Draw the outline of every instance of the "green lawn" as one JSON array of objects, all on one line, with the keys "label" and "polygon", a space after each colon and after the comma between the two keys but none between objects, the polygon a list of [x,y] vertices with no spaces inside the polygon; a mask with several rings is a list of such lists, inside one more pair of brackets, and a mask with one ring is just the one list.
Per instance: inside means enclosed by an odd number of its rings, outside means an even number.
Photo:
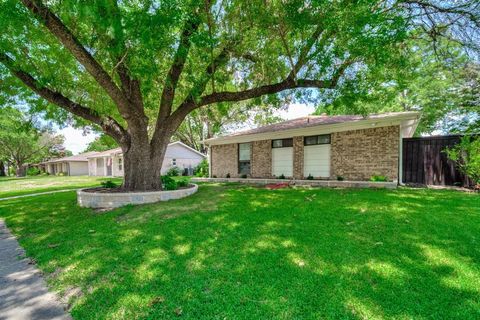
[{"label": "green lawn", "polygon": [[480,319],[480,195],[460,192],[416,189],[382,190],[298,189],[269,190],[242,185],[202,185],[197,194],[188,198],[159,204],[122,208],[104,213],[76,207],[73,192],[13,200],[0,202],[0,212],[27,252],[45,273],[50,286],[64,296],[70,297],[71,313],[75,319],[164,319],[180,317],[186,319]]},{"label": "green lawn", "polygon": [[69,189],[75,189],[84,187],[99,186],[101,181],[109,180],[113,180],[121,184],[121,179],[117,178],[94,177],[84,176],[35,176],[33,177],[24,177],[20,178],[12,177],[0,177],[0,198],[22,195],[41,192]]}]

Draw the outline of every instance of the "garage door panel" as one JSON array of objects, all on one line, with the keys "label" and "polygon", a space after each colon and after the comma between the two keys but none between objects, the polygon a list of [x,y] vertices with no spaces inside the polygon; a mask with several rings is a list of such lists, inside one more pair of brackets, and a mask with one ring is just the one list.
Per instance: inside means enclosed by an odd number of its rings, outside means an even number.
[{"label": "garage door panel", "polygon": [[306,177],[310,175],[314,177],[318,177],[327,178],[330,176],[330,144],[322,144],[324,145],[305,146],[304,151],[304,176]]},{"label": "garage door panel", "polygon": [[277,176],[284,175],[287,177],[293,176],[293,147],[287,147],[283,148],[272,148],[272,175]]}]

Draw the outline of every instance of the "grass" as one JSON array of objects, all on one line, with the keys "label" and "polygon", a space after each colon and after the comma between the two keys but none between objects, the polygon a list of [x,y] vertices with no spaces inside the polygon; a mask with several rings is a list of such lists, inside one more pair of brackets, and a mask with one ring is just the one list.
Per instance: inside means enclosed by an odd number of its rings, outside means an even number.
[{"label": "grass", "polygon": [[188,198],[164,203],[122,208],[104,213],[77,207],[74,192],[69,192],[0,202],[0,213],[26,250],[45,274],[49,285],[69,301],[73,317],[77,319],[167,319],[171,318],[198,319],[480,319],[480,195],[449,191],[414,189],[383,190],[299,189],[269,190],[245,186],[208,184],[201,186],[198,193]]},{"label": "grass", "polygon": [[35,176],[31,177],[23,177],[19,178],[15,177],[0,177],[0,198],[4,198],[14,196],[51,191],[67,189],[76,189],[84,187],[100,186],[100,182],[108,180],[112,180],[118,183],[121,183],[121,179],[117,178],[97,177],[81,176]]}]

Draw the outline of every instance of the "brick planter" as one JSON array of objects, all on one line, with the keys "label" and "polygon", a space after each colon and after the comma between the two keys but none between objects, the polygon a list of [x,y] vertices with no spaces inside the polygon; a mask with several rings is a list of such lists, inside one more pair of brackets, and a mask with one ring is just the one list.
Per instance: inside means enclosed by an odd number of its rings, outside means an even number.
[{"label": "brick planter", "polygon": [[99,192],[87,192],[83,189],[77,191],[77,202],[79,206],[91,208],[115,208],[131,204],[137,205],[177,199],[183,198],[191,195],[197,192],[198,186],[194,184],[188,188],[177,190],[156,191],[146,192],[105,193]]}]

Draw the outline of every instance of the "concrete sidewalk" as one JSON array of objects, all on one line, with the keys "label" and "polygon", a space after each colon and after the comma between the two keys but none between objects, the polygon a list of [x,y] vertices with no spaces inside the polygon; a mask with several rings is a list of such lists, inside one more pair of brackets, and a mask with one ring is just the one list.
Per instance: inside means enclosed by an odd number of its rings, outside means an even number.
[{"label": "concrete sidewalk", "polygon": [[72,319],[64,310],[62,305],[58,300],[55,294],[49,292],[39,270],[33,264],[29,264],[29,259],[25,258],[23,249],[20,247],[16,239],[6,227],[4,221],[0,219],[0,320],[41,320],[45,319],[60,320]]}]

